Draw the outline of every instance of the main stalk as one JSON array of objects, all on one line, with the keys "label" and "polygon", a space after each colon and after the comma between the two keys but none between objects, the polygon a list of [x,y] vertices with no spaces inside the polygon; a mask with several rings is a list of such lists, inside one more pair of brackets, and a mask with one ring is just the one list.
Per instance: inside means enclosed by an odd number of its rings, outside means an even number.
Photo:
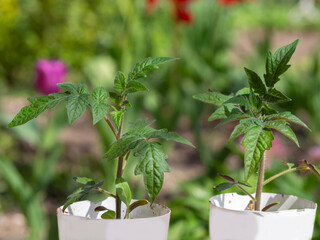
[{"label": "main stalk", "polygon": [[[117,174],[116,175],[117,178],[121,178],[122,177],[123,169],[123,163],[124,155],[123,155],[118,158]],[[121,200],[117,192],[116,194],[116,219],[121,219]],[[120,124],[118,132],[116,136],[117,140],[119,140],[121,138],[123,125],[124,119],[124,115],[122,115]]]},{"label": "main stalk", "polygon": [[[117,141],[121,138],[123,125],[124,118],[122,114],[121,122],[120,123],[119,130],[117,130],[112,121],[107,117],[104,118],[116,138]],[[121,178],[123,173],[123,167],[124,155],[120,155],[118,159],[117,169],[116,178]],[[121,200],[118,194],[116,193],[117,194],[112,197],[115,197],[116,201],[116,217],[117,219],[121,219]]]},{"label": "main stalk", "polygon": [[260,211],[261,206],[261,199],[263,188],[264,177],[265,167],[266,156],[266,152],[264,152],[264,154],[261,160],[260,161],[259,166],[258,177],[256,191],[255,199],[256,197],[255,207],[255,211]]},{"label": "main stalk", "polygon": [[[117,219],[121,219],[121,201],[119,195],[118,197],[118,193],[116,193],[116,217]],[[120,156],[118,159],[117,174],[117,178],[118,178],[122,177],[123,161],[123,156]]]}]

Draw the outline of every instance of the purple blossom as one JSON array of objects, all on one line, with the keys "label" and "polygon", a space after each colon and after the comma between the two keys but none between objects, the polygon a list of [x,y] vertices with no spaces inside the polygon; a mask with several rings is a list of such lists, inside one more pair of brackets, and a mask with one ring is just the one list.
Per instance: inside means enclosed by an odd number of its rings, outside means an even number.
[{"label": "purple blossom", "polygon": [[42,59],[37,61],[35,69],[36,69],[36,78],[35,85],[36,87],[42,94],[47,95],[53,93],[59,92],[59,88],[58,88],[57,84],[60,83],[64,82],[65,77],[67,73],[67,71],[66,67],[63,62],[62,62],[58,60],[48,60]]}]

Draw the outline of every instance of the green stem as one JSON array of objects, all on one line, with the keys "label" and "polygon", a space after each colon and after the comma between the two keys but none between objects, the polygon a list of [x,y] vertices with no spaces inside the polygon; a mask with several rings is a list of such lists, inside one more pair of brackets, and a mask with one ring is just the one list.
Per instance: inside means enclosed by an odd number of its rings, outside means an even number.
[{"label": "green stem", "polygon": [[130,150],[128,153],[124,155],[123,160],[123,169],[124,169],[128,159],[131,152]]},{"label": "green stem", "polygon": [[251,194],[238,184],[236,184],[237,187],[247,195],[254,201],[252,202],[256,202],[256,200]]},{"label": "green stem", "polygon": [[[117,178],[121,178],[122,177],[123,167],[123,155],[118,158],[117,174],[116,176]],[[117,193],[116,195],[116,217],[117,219],[121,219],[121,200]]]},{"label": "green stem", "polygon": [[[113,122],[108,119],[108,117],[104,117],[104,119],[110,128],[116,138],[116,140],[118,140],[122,137],[121,136],[123,121],[123,117],[122,115],[121,122],[118,132],[117,132],[115,127],[114,126]],[[118,194],[115,195],[111,194],[115,197],[116,201],[116,217],[117,219],[121,219],[121,201],[119,196],[118,195]],[[121,155],[118,159],[117,173],[116,177],[118,178],[122,176],[123,155],[122,157]],[[97,189],[98,191],[103,192],[109,195],[107,192],[102,189],[100,190]],[[101,191],[102,190],[104,191]]]},{"label": "green stem", "polygon": [[126,212],[125,219],[128,219],[129,217],[129,207],[128,207]]},{"label": "green stem", "polygon": [[269,178],[263,182],[263,185],[265,185],[279,177],[285,174],[296,171],[303,170],[308,170],[311,168],[307,167],[298,167],[294,168],[291,168],[281,172]]},{"label": "green stem", "polygon": [[110,128],[113,133],[116,138],[117,136],[116,129],[110,120],[106,117],[104,117],[104,119]]},{"label": "green stem", "polygon": [[[117,173],[116,177],[119,178],[121,178],[123,173],[123,165],[124,155],[121,155],[118,159]],[[117,193],[116,195],[116,217],[117,219],[121,219],[121,200]],[[121,118],[121,120],[118,132],[116,135],[117,140],[119,140],[121,138],[123,126],[124,120],[124,113]],[[126,99],[126,96],[124,96],[122,100],[123,103]],[[124,107],[120,108],[123,110],[126,108]]]},{"label": "green stem", "polygon": [[117,198],[117,196],[99,187],[98,187],[94,188],[94,189],[100,192],[110,196],[114,198]]},{"label": "green stem", "polygon": [[260,211],[261,199],[263,189],[263,185],[264,177],[265,167],[266,153],[265,151],[261,160],[260,159],[259,168],[258,177],[256,190],[256,194],[255,211]]}]

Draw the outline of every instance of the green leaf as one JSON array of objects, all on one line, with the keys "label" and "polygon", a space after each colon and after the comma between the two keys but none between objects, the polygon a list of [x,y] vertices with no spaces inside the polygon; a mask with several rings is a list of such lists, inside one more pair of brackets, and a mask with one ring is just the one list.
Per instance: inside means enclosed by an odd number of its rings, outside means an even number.
[{"label": "green leaf", "polygon": [[74,177],[73,180],[81,184],[86,185],[94,185],[95,183],[95,181],[93,179],[85,177]]},{"label": "green leaf", "polygon": [[273,114],[266,117],[266,120],[271,121],[269,120],[286,121],[291,122],[299,125],[302,126],[311,131],[309,127],[297,117],[291,113],[289,112],[283,112],[281,113]]},{"label": "green leaf", "polygon": [[[54,100],[52,100],[52,104],[55,106],[59,103],[64,100],[68,100],[68,98],[70,95],[71,94],[64,92],[62,93],[58,92],[60,93],[55,93],[48,95],[54,97]],[[29,97],[28,100],[30,99]]]},{"label": "green leaf", "polygon": [[105,117],[104,116],[108,113],[108,110],[109,106],[106,102],[107,98],[108,100],[108,95],[106,90],[102,87],[98,87],[94,89],[92,93],[92,97],[93,101],[90,102],[91,109],[93,121],[93,124],[95,124]]},{"label": "green leaf", "polygon": [[133,122],[129,122],[129,124],[128,124],[130,127],[130,131],[139,131],[144,129],[148,126],[154,123],[155,121],[156,120],[146,121],[149,119],[145,118],[141,118],[143,119],[138,119],[137,121]]},{"label": "green leaf", "polygon": [[262,114],[267,115],[273,114],[277,114],[277,111],[271,108],[271,107],[264,103],[263,107],[262,105],[262,111],[261,109]]},{"label": "green leaf", "polygon": [[281,133],[287,137],[294,142],[295,142],[298,147],[299,147],[299,143],[294,132],[293,131],[287,124],[286,122],[274,121],[268,121],[264,123],[265,125],[265,127],[274,129]]},{"label": "green leaf", "polygon": [[66,208],[70,205],[76,201],[80,199],[88,193],[91,189],[92,188],[85,188],[81,187],[79,188],[67,197],[67,200],[64,204],[63,210],[64,212]]},{"label": "green leaf", "polygon": [[272,146],[272,142],[274,138],[271,130],[265,129],[262,128],[264,127],[257,126],[256,127],[252,127],[248,132],[247,130],[244,137],[242,140],[241,145],[246,148],[245,149],[245,181],[247,181],[250,176],[255,172],[261,159],[263,156],[265,150],[269,150]]},{"label": "green leaf", "polygon": [[88,92],[87,86],[84,84],[67,83],[60,83],[56,85],[61,89],[73,94],[87,94]]},{"label": "green leaf", "polygon": [[[228,100],[223,104],[233,104],[237,106],[238,106],[242,107],[240,108],[244,110],[248,110],[253,106],[250,103],[249,99],[249,95],[239,95],[234,97],[233,97]],[[229,114],[227,113],[226,113],[227,115]]]},{"label": "green leaf", "polygon": [[251,128],[256,126],[260,126],[262,125],[261,121],[259,124],[259,120],[258,120],[254,118],[248,118],[246,119],[240,120],[239,124],[236,126],[231,134],[229,139],[228,142],[229,143],[235,138],[243,134],[247,131],[251,129]]},{"label": "green leaf", "polygon": [[58,102],[54,101],[54,97],[50,96],[45,96],[47,97],[38,97],[28,98],[31,103],[30,105],[23,107],[10,123],[8,124],[8,128],[10,128],[21,125],[37,117],[46,110],[55,107]]},{"label": "green leaf", "polygon": [[82,198],[87,194],[93,189],[99,187],[103,185],[104,181],[102,181],[94,185],[87,187],[81,187],[79,188],[70,195],[68,197],[66,202],[63,207],[63,211],[70,205],[76,201],[80,200]]},{"label": "green leaf", "polygon": [[148,194],[150,198],[150,202],[153,203],[156,197],[162,188],[164,176],[164,172],[170,172],[170,169],[166,161],[167,157],[166,153],[162,149],[160,144],[156,142],[149,142],[143,141],[139,147],[140,149],[138,157],[140,158],[138,164],[135,169],[135,175],[143,174],[144,182]]},{"label": "green leaf", "polygon": [[101,215],[101,218],[104,219],[115,219],[116,213],[114,211],[110,210],[106,212]]},{"label": "green leaf", "polygon": [[227,118],[220,122],[216,127],[216,128],[228,122],[233,121],[245,119],[250,118],[250,115],[242,113],[233,113],[228,116],[227,117]]},{"label": "green leaf", "polygon": [[234,109],[235,109],[234,105],[232,104],[224,104],[224,105],[219,107],[212,113],[208,119],[208,121],[213,121],[219,119],[227,118],[226,112],[225,109],[227,109],[229,113],[230,112]]},{"label": "green leaf", "polygon": [[124,74],[125,73],[123,73],[119,71],[116,74],[114,81],[114,89],[115,89],[121,92],[125,90],[126,82],[126,78]]},{"label": "green leaf", "polygon": [[106,102],[108,98],[108,94],[105,88],[103,87],[98,87],[94,89],[92,93],[92,99],[96,101],[98,103],[104,103]]},{"label": "green leaf", "polygon": [[135,148],[138,144],[144,140],[144,137],[140,137],[127,135],[123,135],[119,140],[112,144],[108,151],[105,153],[104,157],[108,162],[108,160],[112,160],[122,155]]},{"label": "green leaf", "polygon": [[285,163],[289,168],[290,169],[296,165],[292,163]]},{"label": "green leaf", "polygon": [[222,183],[214,187],[215,190],[219,191],[223,191],[228,189],[236,185],[238,183],[234,182],[224,182],[226,183]]},{"label": "green leaf", "polygon": [[130,102],[127,100],[123,102],[122,105],[123,106],[131,107],[132,106]]},{"label": "green leaf", "polygon": [[112,119],[117,129],[119,130],[119,129],[121,122],[122,117],[125,111],[126,110],[122,110],[120,111],[115,111],[111,112]]},{"label": "green leaf", "polygon": [[189,145],[190,146],[195,147],[194,145],[184,138],[178,135],[177,133],[173,132],[168,132],[168,130],[166,129],[162,129],[158,130],[150,128],[146,128],[145,130],[149,130],[147,132],[143,132],[143,135],[147,138],[149,139],[154,138],[158,138],[163,139],[167,141],[174,141]]},{"label": "green leaf", "polygon": [[259,108],[260,109],[262,105],[262,101],[260,97],[259,96],[255,94],[253,90],[250,90],[249,98],[250,108],[251,111],[256,112],[257,112]]},{"label": "green leaf", "polygon": [[32,104],[39,103],[47,103],[52,101],[53,99],[54,101],[54,97],[50,96],[40,96],[38,97],[28,97],[28,101]]},{"label": "green leaf", "polygon": [[279,91],[273,88],[269,90],[268,91],[266,95],[264,95],[264,100],[268,102],[275,103],[281,103],[290,101],[292,100]]},{"label": "green leaf", "polygon": [[116,190],[117,194],[122,202],[125,203],[128,208],[131,202],[132,197],[131,192],[129,185],[125,179],[121,178],[117,178],[116,181]]},{"label": "green leaf", "polygon": [[141,62],[136,64],[133,69],[128,75],[128,82],[135,80],[136,80],[142,77],[146,77],[146,74],[145,74],[148,70],[157,69],[159,65],[169,61],[176,60],[177,58],[166,57],[162,57],[152,58],[150,57],[145,59]]},{"label": "green leaf", "polygon": [[120,105],[122,100],[122,97],[119,93],[115,92],[109,92],[110,99],[117,105]]},{"label": "green leaf", "polygon": [[149,203],[147,200],[138,200],[134,202],[129,206],[129,213],[135,209],[136,208],[140,206],[141,206],[145,205]]},{"label": "green leaf", "polygon": [[68,97],[68,101],[66,106],[69,123],[71,125],[73,124],[75,120],[79,118],[85,111],[87,105],[89,105],[89,94],[83,94],[79,96],[77,95],[71,95]]},{"label": "green leaf", "polygon": [[237,91],[235,95],[237,96],[240,95],[249,95],[250,93],[250,88],[246,87],[244,88],[243,88]]},{"label": "green leaf", "polygon": [[206,103],[213,104],[219,106],[223,105],[227,100],[231,98],[231,96],[229,96],[216,92],[207,92],[205,93],[197,94],[192,97],[195,99]]},{"label": "green leaf", "polygon": [[233,97],[229,99],[224,103],[226,104],[228,103],[237,105],[242,106],[244,106],[247,110],[250,109],[251,106],[249,101],[247,97],[247,95],[241,95]]},{"label": "green leaf", "polygon": [[145,87],[145,85],[137,81],[133,80],[129,82],[126,87],[126,93],[134,93],[140,91],[145,91],[149,90]]},{"label": "green leaf", "polygon": [[279,76],[285,72],[291,66],[286,64],[290,61],[290,60],[294,52],[299,41],[300,40],[296,40],[296,41],[277,50],[273,56],[271,52],[268,52],[266,64],[266,74],[264,75],[266,84],[269,87],[273,87],[275,83],[279,82]]},{"label": "green leaf", "polygon": [[104,118],[104,116],[108,113],[109,109],[109,105],[105,103],[101,103],[93,102],[91,104],[91,110],[92,114],[93,122],[94,125],[100,121],[100,120]]},{"label": "green leaf", "polygon": [[250,88],[251,88],[257,93],[261,96],[265,94],[266,92],[266,88],[260,77],[253,71],[246,68],[244,68],[247,75]]}]

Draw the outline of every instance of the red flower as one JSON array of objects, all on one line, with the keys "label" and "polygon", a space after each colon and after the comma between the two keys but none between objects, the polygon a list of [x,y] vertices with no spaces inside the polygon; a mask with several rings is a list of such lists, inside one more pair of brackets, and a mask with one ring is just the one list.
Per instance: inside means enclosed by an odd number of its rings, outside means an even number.
[{"label": "red flower", "polygon": [[192,15],[188,7],[189,3],[193,0],[172,0],[172,1],[174,5],[174,14],[176,21],[180,22],[191,23],[193,20]]},{"label": "red flower", "polygon": [[217,0],[218,3],[225,6],[228,6],[243,2],[246,0]]},{"label": "red flower", "polygon": [[150,12],[151,14],[158,3],[159,0],[146,0],[146,4],[145,11],[150,14]]}]

